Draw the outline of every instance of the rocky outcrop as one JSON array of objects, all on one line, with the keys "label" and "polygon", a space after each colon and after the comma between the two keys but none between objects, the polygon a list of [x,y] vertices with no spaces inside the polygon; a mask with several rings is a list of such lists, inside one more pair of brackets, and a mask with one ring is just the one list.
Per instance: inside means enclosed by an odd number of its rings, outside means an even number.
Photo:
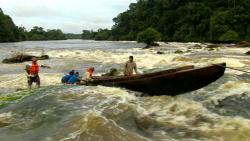
[{"label": "rocky outcrop", "polygon": [[250,42],[248,41],[243,41],[239,42],[232,46],[235,47],[250,47]]},{"label": "rocky outcrop", "polygon": [[149,45],[145,45],[147,46],[143,47],[143,49],[148,49],[153,47],[157,47],[160,46],[158,43],[154,42]]},{"label": "rocky outcrop", "polygon": [[201,45],[197,44],[196,44],[192,47],[195,49],[201,49],[203,47]]},{"label": "rocky outcrop", "polygon": [[206,48],[217,48],[222,46],[219,44],[209,44],[211,45],[207,45]]},{"label": "rocky outcrop", "polygon": [[155,53],[161,55],[162,54],[166,54],[162,51],[158,51]]},{"label": "rocky outcrop", "polygon": [[182,54],[185,53],[181,50],[177,50],[173,53],[180,54]]},{"label": "rocky outcrop", "polygon": [[40,60],[45,60],[49,59],[49,56],[48,55],[44,55],[40,56],[39,57],[30,55],[20,54],[21,55],[17,55],[13,57],[4,59],[2,62],[3,63],[9,64],[16,63],[20,63],[28,61],[31,61],[32,57],[37,57],[39,61]]}]

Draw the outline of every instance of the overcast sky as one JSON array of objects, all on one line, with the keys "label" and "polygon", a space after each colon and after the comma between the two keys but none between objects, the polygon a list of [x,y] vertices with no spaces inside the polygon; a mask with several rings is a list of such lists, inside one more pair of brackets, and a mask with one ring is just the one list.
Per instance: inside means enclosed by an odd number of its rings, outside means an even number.
[{"label": "overcast sky", "polygon": [[129,4],[137,0],[0,0],[0,7],[4,12],[6,14],[11,16],[16,25],[21,26],[21,25],[30,30],[33,26],[40,26],[46,29],[53,29],[57,28],[62,29],[66,33],[80,33],[84,29],[91,29],[95,30],[99,28],[110,28],[113,24],[112,19],[122,12],[128,9]]}]

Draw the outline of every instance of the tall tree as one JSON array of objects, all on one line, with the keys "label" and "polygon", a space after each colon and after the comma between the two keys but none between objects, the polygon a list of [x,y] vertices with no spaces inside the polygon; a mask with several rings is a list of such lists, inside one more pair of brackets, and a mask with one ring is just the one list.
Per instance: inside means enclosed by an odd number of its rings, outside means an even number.
[{"label": "tall tree", "polygon": [[7,15],[6,16],[0,7],[0,42],[13,42],[21,40],[19,38],[20,36],[18,28],[14,23],[11,18]]}]

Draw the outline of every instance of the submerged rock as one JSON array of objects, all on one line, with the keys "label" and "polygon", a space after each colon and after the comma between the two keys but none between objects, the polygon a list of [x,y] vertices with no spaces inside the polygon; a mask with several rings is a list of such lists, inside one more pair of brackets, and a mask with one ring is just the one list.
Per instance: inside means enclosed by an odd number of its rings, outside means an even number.
[{"label": "submerged rock", "polygon": [[249,51],[244,54],[249,55],[250,55],[250,51]]},{"label": "submerged rock", "polygon": [[160,54],[166,54],[162,51],[158,51],[155,53]]},{"label": "submerged rock", "polygon": [[150,46],[161,46],[157,43],[151,43]]},{"label": "submerged rock", "polygon": [[144,49],[148,49],[152,47],[148,45],[147,45],[144,47],[142,48]]},{"label": "submerged rock", "polygon": [[177,50],[173,53],[180,54],[184,53],[184,52],[180,50]]},{"label": "submerged rock", "polygon": [[208,51],[214,51],[216,49],[213,48],[209,48]]},{"label": "submerged rock", "polygon": [[38,60],[45,60],[49,59],[49,56],[47,55],[43,55],[39,57],[30,55],[20,54],[21,55],[17,55],[13,57],[4,59],[2,62],[3,63],[9,64],[16,63],[20,63],[28,61],[31,61],[32,57],[37,57]]},{"label": "submerged rock", "polygon": [[203,47],[201,45],[197,44],[196,44],[192,47],[195,49],[201,49]]},{"label": "submerged rock", "polygon": [[153,47],[160,46],[158,43],[152,43],[150,45],[146,45],[146,46],[142,48],[144,49],[148,49]]},{"label": "submerged rock", "polygon": [[250,42],[248,41],[243,41],[239,42],[232,46],[235,47],[250,47]]},{"label": "submerged rock", "polygon": [[222,46],[219,44],[209,44],[211,45],[207,45],[206,48],[217,48]]}]

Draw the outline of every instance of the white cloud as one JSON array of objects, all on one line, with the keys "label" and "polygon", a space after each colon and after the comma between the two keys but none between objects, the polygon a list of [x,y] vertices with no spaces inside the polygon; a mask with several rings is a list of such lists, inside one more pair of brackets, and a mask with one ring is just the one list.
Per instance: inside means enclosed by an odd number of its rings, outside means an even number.
[{"label": "white cloud", "polygon": [[126,10],[131,2],[136,2],[136,0],[0,0],[0,6],[6,14],[10,15],[16,24],[25,26],[28,30],[34,26],[41,26],[47,29],[50,28],[59,28],[66,32],[81,33],[82,29],[93,29],[95,30],[99,28],[110,28],[113,24],[112,19],[122,12]]}]

